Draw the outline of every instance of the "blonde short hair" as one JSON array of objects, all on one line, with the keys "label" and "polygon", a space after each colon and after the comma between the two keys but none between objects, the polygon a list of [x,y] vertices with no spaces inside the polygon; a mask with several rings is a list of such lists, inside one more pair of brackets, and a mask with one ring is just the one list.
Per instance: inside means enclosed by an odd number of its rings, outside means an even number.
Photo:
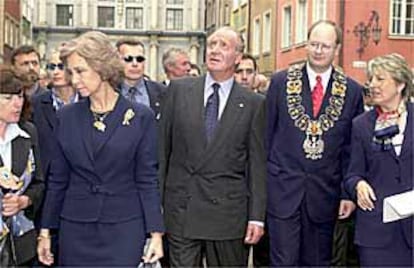
[{"label": "blonde short hair", "polygon": [[97,31],[89,31],[63,44],[60,49],[60,59],[67,65],[67,58],[72,54],[76,52],[79,56],[83,57],[92,69],[97,72],[103,81],[108,81],[112,87],[117,88],[122,81],[123,77],[123,64],[120,59],[114,46],[112,45],[108,36],[101,32]]},{"label": "blonde short hair", "polygon": [[398,83],[405,84],[405,87],[402,92],[402,97],[407,98],[413,96],[414,92],[413,79],[414,79],[412,70],[410,68],[404,57],[399,54],[395,53],[391,53],[386,55],[378,56],[374,58],[369,61],[367,69],[368,77],[371,78],[375,71],[382,70],[388,72],[394,80]]}]

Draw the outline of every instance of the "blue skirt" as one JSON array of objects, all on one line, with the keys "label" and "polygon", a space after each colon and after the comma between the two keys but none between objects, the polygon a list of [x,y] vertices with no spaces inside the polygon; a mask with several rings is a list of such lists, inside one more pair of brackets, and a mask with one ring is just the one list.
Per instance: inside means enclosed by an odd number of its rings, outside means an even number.
[{"label": "blue skirt", "polygon": [[367,247],[359,246],[360,266],[363,267],[413,267],[413,248],[409,246],[403,234],[402,225],[398,222],[393,224],[392,232],[393,230],[394,235],[391,243],[383,247],[375,248],[377,247]]},{"label": "blue skirt", "polygon": [[95,267],[110,266],[114,267],[121,266],[126,266],[137,267],[141,259],[146,238],[143,219],[134,219],[129,221],[118,223],[89,223],[77,222],[61,219],[60,223],[59,238],[59,265],[64,266],[97,266]]}]

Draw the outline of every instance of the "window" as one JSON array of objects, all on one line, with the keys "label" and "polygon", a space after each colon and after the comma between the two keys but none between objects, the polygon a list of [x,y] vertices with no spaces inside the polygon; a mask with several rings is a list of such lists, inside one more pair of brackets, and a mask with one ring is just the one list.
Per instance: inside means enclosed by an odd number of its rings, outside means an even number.
[{"label": "window", "polygon": [[230,18],[231,14],[230,12],[230,8],[228,4],[225,4],[224,13],[224,24],[226,25],[230,25]]},{"label": "window", "polygon": [[73,26],[73,5],[56,5],[56,25],[59,26]]},{"label": "window", "polygon": [[253,38],[254,36],[253,43],[253,55],[259,55],[260,51],[260,19],[258,18],[254,20],[253,31]]},{"label": "window", "polygon": [[391,17],[391,34],[402,35],[414,35],[414,0],[392,0]]},{"label": "window", "polygon": [[166,29],[169,30],[183,30],[183,9],[167,9],[166,18]]},{"label": "window", "polygon": [[306,41],[307,37],[307,27],[308,29],[307,22],[307,4],[306,0],[298,0],[297,8],[296,21],[296,43],[301,43]]},{"label": "window", "polygon": [[271,14],[272,13],[268,12],[264,14],[263,23],[263,52],[270,52],[271,48]]},{"label": "window", "polygon": [[112,28],[116,25],[114,25],[115,9],[114,7],[98,7],[98,27],[105,27]]},{"label": "window", "polygon": [[167,0],[167,4],[183,4],[183,0]]},{"label": "window", "polygon": [[313,9],[313,22],[326,19],[326,11],[327,7],[326,4],[326,0],[314,0]]},{"label": "window", "polygon": [[143,29],[143,9],[141,8],[127,8],[126,11],[126,28],[129,29]]},{"label": "window", "polygon": [[285,7],[283,11],[283,24],[282,43],[282,48],[286,48],[290,46],[291,44],[291,40],[292,30],[291,26],[292,24],[291,11],[291,7],[289,6],[287,7]]},{"label": "window", "polygon": [[244,30],[242,30],[240,31],[240,35],[242,39],[243,43],[242,41],[244,50],[243,52],[245,52],[246,48],[246,46],[247,34],[245,28]]}]

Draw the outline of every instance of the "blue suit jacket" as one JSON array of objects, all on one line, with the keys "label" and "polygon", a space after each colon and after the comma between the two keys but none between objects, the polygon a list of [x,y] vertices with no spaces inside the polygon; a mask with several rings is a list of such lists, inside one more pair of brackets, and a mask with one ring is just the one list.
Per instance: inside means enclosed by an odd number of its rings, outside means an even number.
[{"label": "blue suit jacket", "polygon": [[52,157],[53,141],[52,143],[53,136],[53,132],[57,122],[56,117],[56,113],[53,106],[52,96],[52,92],[49,90],[37,95],[33,99],[33,122],[38,132],[39,139],[40,157],[43,173],[46,178],[51,167],[50,166]]},{"label": "blue suit jacket", "polygon": [[[268,193],[268,205],[267,210],[270,215],[280,218],[288,218],[296,211],[304,198],[306,199],[307,208],[311,218],[317,222],[333,221],[337,216],[339,200],[341,196],[341,182],[347,166],[349,157],[350,132],[352,119],[363,111],[362,87],[354,81],[347,77],[347,88],[344,107],[338,121],[336,121],[334,127],[325,132],[322,137],[325,144],[325,150],[321,159],[314,161],[306,159],[302,147],[305,137],[305,133],[295,126],[293,121],[288,113],[286,88],[287,76],[287,70],[275,74],[272,78],[267,95],[267,136],[266,134],[268,181],[267,185]],[[306,112],[312,119],[312,98],[306,71],[304,66],[302,80],[303,85],[302,92],[302,102]],[[321,112],[328,105],[328,101],[331,94],[332,76],[322,102]]]},{"label": "blue suit jacket", "polygon": [[[150,109],[140,104],[132,104],[120,95],[115,108],[107,117],[105,136],[104,140],[93,147],[91,138],[93,133],[93,118],[89,108],[90,104],[89,99],[64,107],[58,113],[56,132],[57,141],[54,147],[54,155],[51,168],[42,221],[42,225],[47,228],[57,228],[59,224],[59,217],[78,222],[120,222],[135,218],[143,218],[147,232],[163,231],[157,176],[157,151],[156,126],[153,113]],[[127,125],[124,118],[126,111],[130,109],[134,111],[134,116]]]},{"label": "blue suit jacket", "polygon": [[366,113],[356,118],[353,123],[352,140],[352,151],[350,165],[345,183],[346,190],[355,198],[356,196],[355,186],[362,179],[366,180],[371,186],[376,194],[377,200],[374,204],[375,208],[371,211],[364,211],[359,208],[357,210],[356,219],[355,242],[359,245],[369,247],[383,246],[393,241],[394,232],[393,228],[395,224],[402,224],[405,238],[408,244],[412,246],[413,242],[412,237],[413,218],[412,217],[396,222],[386,224],[382,223],[383,206],[383,200],[385,197],[413,189],[413,181],[414,175],[413,168],[414,134],[413,130],[414,126],[414,106],[411,102],[408,107],[408,114],[407,123],[404,134],[404,139],[400,155],[398,157],[393,149],[388,151],[376,151],[371,147],[375,122],[377,116],[375,110]]}]

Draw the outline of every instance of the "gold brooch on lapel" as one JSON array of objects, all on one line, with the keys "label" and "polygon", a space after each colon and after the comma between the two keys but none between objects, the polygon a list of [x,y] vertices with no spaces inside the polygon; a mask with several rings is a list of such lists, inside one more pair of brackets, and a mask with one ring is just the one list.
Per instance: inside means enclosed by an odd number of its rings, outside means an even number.
[{"label": "gold brooch on lapel", "polygon": [[135,115],[134,111],[131,108],[129,109],[125,112],[124,117],[122,124],[123,125],[130,125],[130,121]]}]

